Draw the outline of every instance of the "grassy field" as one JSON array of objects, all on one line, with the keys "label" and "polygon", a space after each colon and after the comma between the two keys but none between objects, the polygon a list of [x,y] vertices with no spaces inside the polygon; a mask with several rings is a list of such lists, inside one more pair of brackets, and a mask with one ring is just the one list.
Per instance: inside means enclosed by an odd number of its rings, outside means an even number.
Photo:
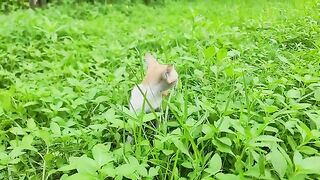
[{"label": "grassy field", "polygon": [[[0,179],[74,179],[79,180],[104,179],[244,179],[314,179],[320,176],[320,2],[315,0],[269,1],[212,0],[208,1],[180,1],[146,6],[138,3],[130,4],[68,4],[35,10],[23,10],[0,15]],[[161,112],[137,117],[128,111],[128,101],[131,88],[142,79],[144,72],[143,54],[151,51],[162,63],[174,63],[180,76],[178,87],[164,103]],[[131,144],[126,143],[126,138],[131,132],[135,141]],[[154,121],[159,121],[159,127],[152,126]]]}]

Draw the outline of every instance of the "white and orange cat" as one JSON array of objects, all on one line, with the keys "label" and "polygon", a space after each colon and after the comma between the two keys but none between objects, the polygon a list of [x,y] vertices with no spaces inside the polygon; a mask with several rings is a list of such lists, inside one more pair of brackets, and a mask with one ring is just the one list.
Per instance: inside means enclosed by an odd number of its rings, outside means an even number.
[{"label": "white and orange cat", "polygon": [[144,78],[141,84],[135,86],[131,92],[131,96],[129,106],[131,111],[138,112],[145,111],[143,112],[148,113],[154,110],[159,110],[160,108],[163,96],[168,96],[168,90],[176,85],[178,81],[178,74],[173,65],[161,64],[150,54],[148,52],[145,56],[145,60],[147,65],[146,73]]}]

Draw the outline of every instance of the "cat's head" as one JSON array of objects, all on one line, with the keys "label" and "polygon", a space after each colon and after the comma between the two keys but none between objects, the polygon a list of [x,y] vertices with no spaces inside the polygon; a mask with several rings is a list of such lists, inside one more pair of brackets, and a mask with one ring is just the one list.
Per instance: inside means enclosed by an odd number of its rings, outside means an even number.
[{"label": "cat's head", "polygon": [[145,55],[145,59],[147,67],[145,77],[142,83],[142,84],[149,85],[159,85],[161,86],[163,91],[168,89],[175,85],[177,83],[178,79],[178,74],[173,65],[165,64],[161,64],[157,61],[155,57],[148,53]]}]

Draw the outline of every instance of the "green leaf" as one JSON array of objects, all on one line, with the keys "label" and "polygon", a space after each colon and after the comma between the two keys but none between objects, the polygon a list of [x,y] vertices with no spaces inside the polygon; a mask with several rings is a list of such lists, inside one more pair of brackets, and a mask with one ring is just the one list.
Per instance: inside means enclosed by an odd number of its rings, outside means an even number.
[{"label": "green leaf", "polygon": [[57,171],[69,171],[77,168],[73,165],[67,164],[69,165],[65,165],[59,168]]},{"label": "green leaf", "polygon": [[218,140],[224,144],[228,146],[231,146],[232,145],[232,141],[227,137],[220,137],[222,138],[217,138],[217,140]]},{"label": "green leaf", "polygon": [[149,177],[153,177],[158,175],[158,172],[160,168],[161,167],[157,166],[154,168],[155,167],[150,167],[148,175]]},{"label": "green leaf", "polygon": [[99,172],[101,172],[102,175],[107,177],[111,177],[114,178],[116,174],[114,167],[112,163],[110,163],[105,165],[104,165]]},{"label": "green leaf", "polygon": [[208,59],[212,57],[213,57],[213,56],[215,53],[215,47],[211,46],[207,48],[206,48],[204,52],[206,60],[207,59]]},{"label": "green leaf", "polygon": [[161,151],[163,152],[163,153],[168,156],[169,155],[174,153],[174,151],[172,150],[167,150],[165,149]]},{"label": "green leaf", "polygon": [[129,164],[125,164],[118,166],[115,170],[116,174],[119,175],[124,176],[128,176],[134,173],[136,168],[136,167],[133,166]]},{"label": "green leaf", "polygon": [[80,157],[70,157],[70,165],[75,166],[77,170],[79,173],[83,173],[94,174],[99,168],[99,166],[97,162],[90,158],[84,155]]},{"label": "green leaf", "polygon": [[214,155],[209,162],[209,164],[208,168],[205,169],[204,171],[205,171],[211,175],[213,175],[220,171],[220,170],[222,166],[222,161],[219,155],[220,154],[215,153],[217,154],[214,154]]},{"label": "green leaf", "polygon": [[312,155],[317,153],[319,152],[315,149],[309,146],[303,146],[298,149],[298,150],[303,153],[308,155]]},{"label": "green leaf", "polygon": [[16,148],[12,150],[9,154],[10,158],[13,159],[23,154],[25,154],[25,152],[23,152],[21,148]]},{"label": "green leaf", "polygon": [[26,107],[38,104],[38,102],[34,101],[30,101],[32,102],[28,102],[23,105],[23,107]]},{"label": "green leaf", "polygon": [[182,143],[183,142],[177,139],[172,139],[173,143],[181,152],[185,154],[189,157],[191,158],[191,157],[187,148],[187,146],[186,146]]},{"label": "green leaf", "polygon": [[259,171],[260,175],[264,175],[265,171],[265,156],[261,154],[260,153],[258,165],[259,165]]},{"label": "green leaf", "polygon": [[19,147],[22,149],[32,150],[33,151],[37,151],[37,149],[32,146],[33,140],[33,136],[31,135],[25,135],[22,139],[21,143]]},{"label": "green leaf", "polygon": [[285,63],[290,64],[288,60],[286,60],[288,59],[283,56],[279,54],[277,54],[277,56],[279,59],[281,61]]},{"label": "green leaf", "polygon": [[148,172],[146,168],[144,166],[140,165],[138,165],[138,167],[136,169],[137,173],[141,176],[144,177],[148,176]]},{"label": "green leaf", "polygon": [[108,97],[106,96],[98,96],[93,102],[97,103],[101,103],[106,101],[107,99],[108,101]]},{"label": "green leaf", "polygon": [[287,167],[287,163],[285,158],[277,148],[273,148],[270,153],[270,160],[274,168],[274,169],[278,174],[280,178],[284,177],[284,176],[286,172]]},{"label": "green leaf", "polygon": [[217,147],[218,151],[223,152],[229,153],[230,154],[234,156],[234,154],[231,149],[231,147],[221,142],[221,141],[214,138],[212,141],[213,144]]},{"label": "green leaf", "polygon": [[229,77],[234,75],[234,67],[233,66],[229,66],[223,70],[225,71],[225,72],[228,77],[229,75]]},{"label": "green leaf", "polygon": [[61,178],[61,180],[90,180],[88,179],[93,180],[99,180],[98,175],[95,173],[91,174],[93,173],[77,173],[75,174],[74,174],[68,177]]},{"label": "green leaf", "polygon": [[12,127],[10,130],[11,133],[17,135],[24,135],[25,134],[24,129],[23,129],[19,126],[17,127]]},{"label": "green leaf", "polygon": [[302,155],[298,152],[300,151],[295,151],[294,153],[294,157],[293,158],[294,164],[298,164],[302,163],[303,156],[302,158]]},{"label": "green leaf", "polygon": [[219,173],[215,175],[216,178],[220,180],[240,180],[240,177],[233,174],[227,174]]},{"label": "green leaf", "polygon": [[282,140],[270,135],[260,135],[262,136],[258,136],[256,139],[256,141],[269,142],[282,142]]},{"label": "green leaf", "polygon": [[109,153],[109,148],[106,146],[102,144],[98,144],[93,147],[92,152],[93,157],[95,160],[99,165],[100,166],[102,166],[114,160],[114,159],[111,153]]},{"label": "green leaf", "polygon": [[300,161],[296,161],[298,162],[295,164],[297,169],[301,172],[307,173],[309,174],[313,173],[316,174],[320,174],[320,156],[312,156],[314,157],[309,157],[304,159]]},{"label": "green leaf", "polygon": [[54,135],[59,136],[61,136],[61,132],[60,127],[57,123],[53,122],[50,123],[50,128]]},{"label": "green leaf", "polygon": [[265,111],[268,113],[273,113],[277,111],[278,109],[278,107],[273,105],[268,105],[266,106],[265,107]]},{"label": "green leaf", "polygon": [[300,91],[295,89],[292,89],[287,92],[287,97],[290,98],[300,98],[301,96]]},{"label": "green leaf", "polygon": [[217,66],[214,65],[210,67],[210,70],[216,75],[218,75],[218,70]]},{"label": "green leaf", "polygon": [[219,62],[225,58],[226,56],[227,58],[227,50],[225,48],[221,48],[221,50],[220,48],[217,54],[217,59]]},{"label": "green leaf", "polygon": [[315,100],[319,102],[320,100],[320,89],[318,89],[314,91],[314,96]]},{"label": "green leaf", "polygon": [[291,104],[292,108],[292,109],[296,110],[305,109],[311,106],[311,104],[307,103],[293,103]]},{"label": "green leaf", "polygon": [[319,128],[320,130],[320,114],[319,116],[320,112],[316,114],[317,113],[310,112],[306,111],[308,112],[305,112],[310,119],[316,124],[318,130]]},{"label": "green leaf", "polygon": [[34,119],[30,118],[32,119],[28,119],[27,123],[27,127],[31,130],[35,130],[37,127],[35,121],[34,123]]},{"label": "green leaf", "polygon": [[143,122],[148,122],[153,120],[156,119],[157,116],[160,116],[160,113],[158,112],[154,113],[156,114],[152,113],[146,114],[143,116]]},{"label": "green leaf", "polygon": [[11,100],[12,96],[10,92],[9,91],[5,91],[0,89],[0,107],[2,106],[5,111],[10,111],[12,108]]},{"label": "green leaf", "polygon": [[44,140],[47,146],[50,146],[51,144],[52,139],[50,133],[48,131],[44,130],[40,130],[38,133],[38,137],[39,137],[43,140]]},{"label": "green leaf", "polygon": [[191,169],[193,168],[193,167],[192,163],[188,161],[184,161],[181,165],[184,167]]}]

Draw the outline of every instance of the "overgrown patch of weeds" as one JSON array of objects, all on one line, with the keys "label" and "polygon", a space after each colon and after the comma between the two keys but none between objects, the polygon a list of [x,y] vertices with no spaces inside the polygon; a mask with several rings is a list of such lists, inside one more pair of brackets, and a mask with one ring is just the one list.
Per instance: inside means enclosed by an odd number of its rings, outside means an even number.
[{"label": "overgrown patch of weeds", "polygon": [[[150,7],[138,4],[132,5],[92,5],[86,4],[57,6],[42,10],[23,10],[0,16],[0,179],[9,179],[171,179],[312,179],[319,178],[320,118],[320,53],[319,2],[315,1],[247,1],[167,2],[165,6]],[[164,103],[162,112],[137,117],[127,109],[130,89],[143,78],[143,55],[146,51],[154,52],[160,61],[175,64],[181,77],[177,89]],[[126,138],[130,133],[134,139],[129,145]]]}]

